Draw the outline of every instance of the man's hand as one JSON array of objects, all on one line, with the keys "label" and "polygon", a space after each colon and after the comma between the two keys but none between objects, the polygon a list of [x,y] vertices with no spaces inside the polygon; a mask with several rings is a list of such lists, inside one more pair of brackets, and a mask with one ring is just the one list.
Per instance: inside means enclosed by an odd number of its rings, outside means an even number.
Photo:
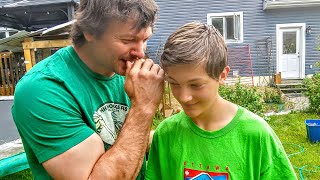
[{"label": "man's hand", "polygon": [[160,103],[164,88],[164,72],[162,68],[158,64],[154,64],[154,62],[150,59],[139,59],[132,63],[128,61],[127,64],[126,78],[125,85],[125,89],[133,105],[131,106],[140,107],[147,112],[154,113]]}]

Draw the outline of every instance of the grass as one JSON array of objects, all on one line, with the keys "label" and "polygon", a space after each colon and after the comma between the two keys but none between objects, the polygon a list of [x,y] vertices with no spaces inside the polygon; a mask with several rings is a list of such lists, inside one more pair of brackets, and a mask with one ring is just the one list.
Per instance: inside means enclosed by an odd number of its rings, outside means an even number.
[{"label": "grass", "polygon": [[[320,143],[310,143],[307,138],[306,131],[306,127],[304,123],[305,119],[319,119],[318,115],[300,112],[296,112],[285,115],[275,116],[271,116],[268,122],[274,130],[282,142],[291,162],[295,168],[298,179],[303,180],[320,180],[320,169],[314,166],[320,166]],[[32,179],[30,170],[26,170],[1,178],[0,180],[27,180]],[[153,122],[152,129],[155,129],[162,120],[161,116],[157,116]],[[303,168],[301,176],[299,173],[299,168]],[[303,147],[304,152],[301,151]],[[294,154],[300,152],[300,154]]]},{"label": "grass", "polygon": [[[307,119],[319,119],[319,116],[314,114],[304,113],[291,113],[286,115],[276,116],[271,116],[268,122],[274,130],[282,142],[291,162],[295,169],[297,175],[299,179],[310,180],[320,180],[320,143],[310,143],[307,137],[306,132],[306,126],[304,122]],[[299,173],[299,169],[303,169],[301,174]],[[294,154],[298,152],[300,154]],[[304,150],[304,152],[300,151]]]},{"label": "grass", "polygon": [[14,174],[3,177],[0,177],[0,180],[32,180],[32,175],[30,169],[26,169],[26,170],[21,171]]}]

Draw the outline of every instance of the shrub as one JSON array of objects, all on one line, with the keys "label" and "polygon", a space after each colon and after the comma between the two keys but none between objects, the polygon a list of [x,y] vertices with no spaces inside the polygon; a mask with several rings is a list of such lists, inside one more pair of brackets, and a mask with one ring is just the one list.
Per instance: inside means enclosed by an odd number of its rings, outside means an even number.
[{"label": "shrub", "polygon": [[309,98],[310,104],[310,106],[309,107],[311,112],[316,112],[314,113],[320,114],[320,73],[316,73],[310,78],[306,78],[304,82],[305,82],[306,88],[305,95]]},{"label": "shrub", "polygon": [[257,91],[256,87],[249,86],[245,85],[241,85],[240,82],[236,82],[235,86],[228,86],[224,85],[220,86],[219,91],[220,96],[229,101],[246,108],[251,111],[261,116],[263,116],[264,109],[264,105],[262,95]]},{"label": "shrub", "polygon": [[284,99],[283,99],[281,91],[279,89],[271,88],[267,88],[267,86],[264,90],[264,93],[263,98],[264,102],[268,103],[283,104],[284,104]]}]

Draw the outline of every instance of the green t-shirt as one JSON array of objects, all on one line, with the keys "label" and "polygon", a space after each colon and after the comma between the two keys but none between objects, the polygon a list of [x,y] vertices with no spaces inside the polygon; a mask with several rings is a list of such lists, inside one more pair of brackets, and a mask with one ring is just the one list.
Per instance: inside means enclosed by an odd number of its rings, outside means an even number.
[{"label": "green t-shirt", "polygon": [[151,180],[155,179],[160,180],[175,179],[173,180],[190,179],[244,180],[290,180],[297,179],[293,168],[288,159],[279,139],[269,125],[261,118],[241,107],[239,107],[236,115],[228,125],[217,131],[210,132],[200,129],[183,111],[163,121],[158,127],[155,132],[148,160],[146,179]]},{"label": "green t-shirt", "polygon": [[[121,128],[130,107],[130,101],[124,89],[124,77],[116,74],[111,77],[105,77],[90,70],[80,59],[74,50],[72,46],[61,49],[51,56],[35,65],[29,72],[24,75],[17,85],[14,97],[14,104],[12,108],[13,117],[21,137],[32,173],[35,179],[51,179],[43,167],[42,163],[64,152],[83,141],[95,132],[99,135],[104,142],[106,150],[113,144]],[[143,179],[145,172],[145,162],[141,172],[138,178]]]}]

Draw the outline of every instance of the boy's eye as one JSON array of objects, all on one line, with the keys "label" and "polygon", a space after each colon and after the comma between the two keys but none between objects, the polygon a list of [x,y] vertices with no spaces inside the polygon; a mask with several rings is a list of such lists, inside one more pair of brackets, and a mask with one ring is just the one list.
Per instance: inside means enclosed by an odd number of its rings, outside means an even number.
[{"label": "boy's eye", "polygon": [[202,84],[191,84],[191,87],[194,88],[201,88],[202,86]]}]

